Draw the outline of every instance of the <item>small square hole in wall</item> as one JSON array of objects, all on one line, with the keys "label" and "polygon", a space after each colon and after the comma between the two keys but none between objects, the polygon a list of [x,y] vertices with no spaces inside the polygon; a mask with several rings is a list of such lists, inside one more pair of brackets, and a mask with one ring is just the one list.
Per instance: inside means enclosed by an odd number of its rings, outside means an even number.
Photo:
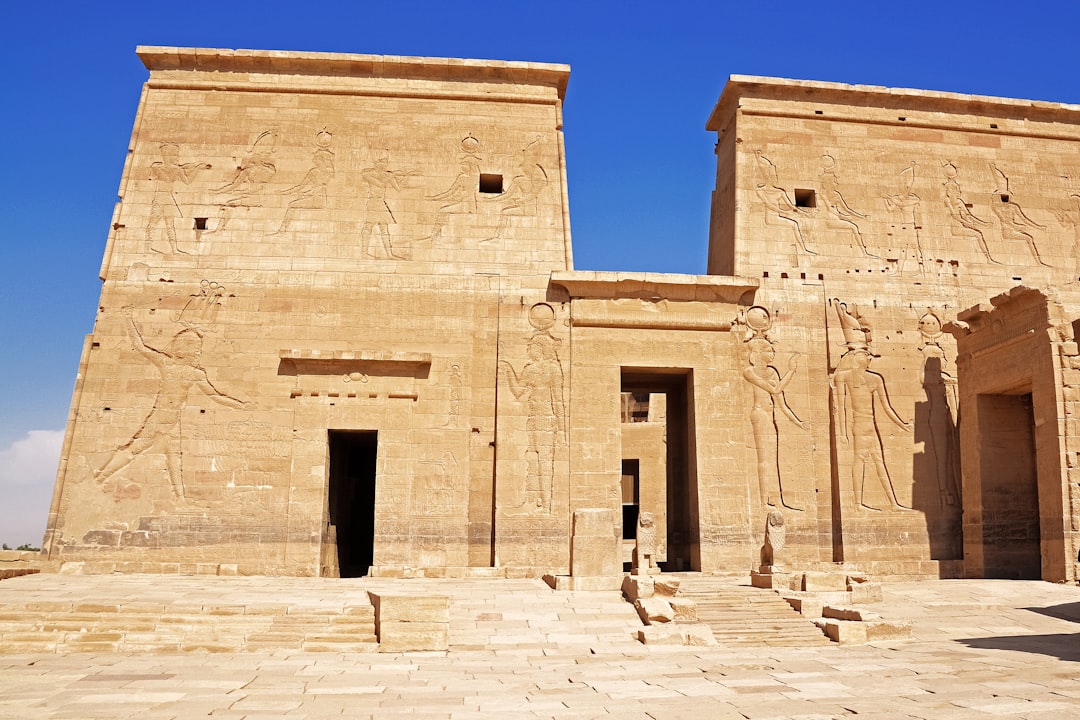
[{"label": "small square hole in wall", "polygon": [[816,197],[814,189],[800,189],[796,188],[794,191],[795,201],[795,206],[800,207],[812,208],[816,207]]},{"label": "small square hole in wall", "polygon": [[1007,194],[1000,194],[1000,198],[1001,202],[1006,203],[1008,203],[1011,197]]},{"label": "small square hole in wall", "polygon": [[479,179],[479,192],[489,194],[498,194],[503,192],[503,178],[501,174],[493,174],[481,173]]},{"label": "small square hole in wall", "polygon": [[194,220],[194,230],[207,230],[207,218],[203,217],[195,217]]}]

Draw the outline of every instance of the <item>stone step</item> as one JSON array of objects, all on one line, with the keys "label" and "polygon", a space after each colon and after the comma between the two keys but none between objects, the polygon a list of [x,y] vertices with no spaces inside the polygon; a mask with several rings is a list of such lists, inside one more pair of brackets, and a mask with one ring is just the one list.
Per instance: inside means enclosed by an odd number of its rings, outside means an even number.
[{"label": "stone step", "polygon": [[804,646],[829,645],[829,640],[822,630],[800,615],[777,593],[741,584],[733,578],[713,578],[688,575],[682,577],[678,596],[693,600],[697,607],[697,619],[709,626],[720,645],[764,646]]}]

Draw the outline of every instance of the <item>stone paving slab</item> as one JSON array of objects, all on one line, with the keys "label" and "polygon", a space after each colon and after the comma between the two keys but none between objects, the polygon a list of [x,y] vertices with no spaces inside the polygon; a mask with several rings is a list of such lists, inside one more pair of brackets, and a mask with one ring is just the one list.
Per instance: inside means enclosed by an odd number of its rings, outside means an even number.
[{"label": "stone paving slab", "polygon": [[[332,718],[667,718],[771,720],[852,718],[882,720],[953,720],[965,718],[1026,718],[1034,720],[1080,717],[1080,624],[1074,619],[1080,588],[1035,582],[940,581],[886,585],[883,601],[871,607],[887,618],[911,620],[914,638],[866,645],[781,648],[648,648],[622,636],[633,609],[609,595],[551,591],[530,581],[471,581],[412,585],[408,589],[451,595],[452,622],[476,644],[452,646],[448,653],[308,653],[282,649],[251,653],[0,655],[0,718],[106,718],[321,719]],[[322,603],[291,582],[285,584],[290,603]],[[253,596],[272,598],[273,579],[248,579]],[[502,635],[493,613],[512,620],[510,632]],[[532,617],[528,608],[539,601],[546,609]],[[1008,629],[996,636],[989,628]]]}]

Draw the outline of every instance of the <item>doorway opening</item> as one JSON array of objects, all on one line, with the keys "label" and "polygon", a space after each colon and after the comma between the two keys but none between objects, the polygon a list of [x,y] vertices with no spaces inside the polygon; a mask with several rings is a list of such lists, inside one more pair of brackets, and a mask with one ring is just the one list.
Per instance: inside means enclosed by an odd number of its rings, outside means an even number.
[{"label": "doorway opening", "polygon": [[[656,527],[656,558],[661,569],[668,572],[700,569],[700,551],[692,374],[689,369],[622,368],[621,384],[624,410],[621,431],[623,459],[623,538],[634,539],[639,513],[652,512]],[[626,527],[632,513],[633,526]]]},{"label": "doorway opening", "polygon": [[1038,494],[1035,431],[1031,393],[1023,394],[986,394],[978,396],[978,419],[980,443],[980,467],[982,527],[983,575],[988,578],[1023,579],[1041,579],[1041,539]]},{"label": "doorway opening", "polygon": [[323,567],[336,563],[340,578],[367,576],[374,559],[374,515],[378,440],[376,431],[344,431],[330,430],[328,434],[329,455],[328,510],[327,542],[324,546],[324,554]]}]

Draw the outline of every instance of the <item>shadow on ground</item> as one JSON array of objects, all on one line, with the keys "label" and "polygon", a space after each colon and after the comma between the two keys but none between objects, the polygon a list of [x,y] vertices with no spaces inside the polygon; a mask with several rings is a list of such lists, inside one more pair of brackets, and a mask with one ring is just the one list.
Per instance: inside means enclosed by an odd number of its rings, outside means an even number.
[{"label": "shadow on ground", "polygon": [[1052,656],[1064,661],[1080,662],[1080,633],[1064,633],[1060,634],[1013,636],[959,639],[955,641],[969,647],[979,649],[990,649],[1014,651]]},{"label": "shadow on ground", "polygon": [[1077,623],[1080,623],[1080,602],[1073,602],[1047,607],[1029,607],[1023,609],[1033,612],[1052,617]]}]

